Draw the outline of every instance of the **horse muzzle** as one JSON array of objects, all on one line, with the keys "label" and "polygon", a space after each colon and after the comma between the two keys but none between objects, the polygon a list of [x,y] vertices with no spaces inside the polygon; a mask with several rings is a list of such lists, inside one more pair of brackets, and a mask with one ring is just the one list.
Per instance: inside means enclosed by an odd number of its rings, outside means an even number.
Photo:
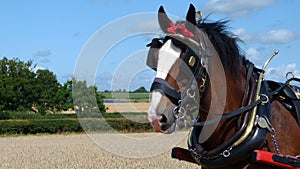
[{"label": "horse muzzle", "polygon": [[155,132],[159,132],[163,133],[163,130],[161,128],[161,124],[160,119],[163,117],[159,117],[161,118],[156,119],[151,122],[151,124]]},{"label": "horse muzzle", "polygon": [[159,116],[155,119],[151,121],[151,124],[155,132],[161,132],[159,133],[169,134],[175,131],[175,123],[169,122],[168,121],[167,117],[163,114]]},{"label": "horse muzzle", "polygon": [[175,123],[175,118],[173,114],[173,109],[177,106],[170,102],[169,98],[164,95],[164,94],[157,90],[153,90],[152,93],[151,103],[149,109],[147,113],[148,119],[150,122],[155,132],[171,133],[173,125],[174,121]]}]

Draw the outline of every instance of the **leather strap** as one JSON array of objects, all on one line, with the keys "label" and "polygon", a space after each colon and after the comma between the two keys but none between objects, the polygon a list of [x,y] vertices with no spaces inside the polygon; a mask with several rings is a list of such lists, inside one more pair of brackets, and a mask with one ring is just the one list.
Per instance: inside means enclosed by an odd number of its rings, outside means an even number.
[{"label": "leather strap", "polygon": [[260,99],[252,103],[251,104],[237,110],[233,112],[228,113],[223,115],[219,118],[214,118],[214,119],[201,122],[197,122],[192,126],[195,127],[202,126],[211,124],[224,120],[229,119],[236,116],[248,111],[252,109],[256,106],[260,104],[264,101],[266,100],[264,100]]},{"label": "leather strap", "polygon": [[155,78],[150,89],[150,91],[157,90],[162,93],[169,98],[172,103],[176,105],[179,105],[179,100],[181,100],[181,93],[176,90],[171,86],[163,79],[159,78]]}]

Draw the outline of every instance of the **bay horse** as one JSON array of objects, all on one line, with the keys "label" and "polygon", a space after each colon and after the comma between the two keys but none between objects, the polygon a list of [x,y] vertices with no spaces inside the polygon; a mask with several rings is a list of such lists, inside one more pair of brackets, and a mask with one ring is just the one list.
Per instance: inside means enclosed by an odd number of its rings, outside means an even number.
[{"label": "bay horse", "polygon": [[290,155],[296,164],[300,150],[300,127],[298,111],[299,97],[293,100],[294,105],[288,102],[289,91],[295,91],[291,94],[299,95],[291,85],[264,80],[264,69],[259,69],[243,56],[237,43],[240,40],[227,30],[227,21],[208,22],[197,18],[195,8],[191,3],[187,13],[186,20],[173,23],[168,17],[163,7],[159,7],[158,16],[159,24],[166,36],[162,38],[156,38],[148,45],[150,48],[146,64],[157,72],[151,87],[151,103],[147,115],[155,132],[171,133],[183,126],[191,126],[188,142],[188,154],[186,161],[193,161],[205,168],[275,168],[268,164],[253,160],[253,154],[260,152],[269,152],[281,155]]}]

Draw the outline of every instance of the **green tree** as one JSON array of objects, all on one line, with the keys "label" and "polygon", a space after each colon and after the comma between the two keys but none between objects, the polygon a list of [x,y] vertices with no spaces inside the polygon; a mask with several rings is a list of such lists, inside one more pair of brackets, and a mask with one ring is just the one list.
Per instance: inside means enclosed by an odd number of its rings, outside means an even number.
[{"label": "green tree", "polygon": [[55,74],[49,70],[36,70],[36,65],[33,65],[33,61],[23,62],[16,58],[10,60],[5,57],[0,60],[0,110],[25,111],[32,110],[41,114],[45,114],[49,111],[55,112],[58,111],[72,109],[74,108],[74,103],[82,110],[92,112],[98,107],[101,112],[105,112],[106,109],[103,103],[103,96],[97,92],[97,86],[88,86],[85,81],[77,81],[74,79],[67,81],[63,86],[58,82]]},{"label": "green tree", "polygon": [[51,111],[55,111],[57,106],[58,104],[59,106],[59,99],[56,97],[59,89],[60,84],[58,82],[55,74],[52,72],[48,70],[41,70],[41,69],[36,71],[36,79],[35,92],[37,92],[39,96],[34,102],[35,105],[39,113],[44,114],[49,110]]},{"label": "green tree", "polygon": [[59,103],[57,106],[58,111],[59,110],[63,110],[68,111],[66,110],[72,109],[73,111],[74,107],[72,93],[72,80],[67,80],[69,81],[65,82],[63,86],[60,86],[58,91],[57,96]]},{"label": "green tree", "polygon": [[133,91],[133,93],[147,93],[148,91],[144,88],[146,87],[141,87]]},{"label": "green tree", "polygon": [[96,95],[97,107],[98,105],[99,110],[101,113],[105,113],[108,108],[106,107],[105,107],[103,99],[106,98],[99,92],[98,91],[96,86],[94,86],[95,91]]},{"label": "green tree", "polygon": [[98,108],[101,113],[105,113],[106,109],[105,104],[104,106],[103,99],[104,97],[98,92],[97,91],[97,87],[95,86],[88,86],[86,81],[78,81],[73,78],[73,88],[72,92],[75,108],[76,106],[76,112],[81,113],[94,113],[95,109]]},{"label": "green tree", "polygon": [[15,58],[10,60],[5,57],[0,61],[0,110],[23,110],[30,109],[31,105],[32,87],[33,89],[32,83],[34,80],[35,75],[32,70],[37,66],[32,64],[32,61],[24,62],[19,60]]}]

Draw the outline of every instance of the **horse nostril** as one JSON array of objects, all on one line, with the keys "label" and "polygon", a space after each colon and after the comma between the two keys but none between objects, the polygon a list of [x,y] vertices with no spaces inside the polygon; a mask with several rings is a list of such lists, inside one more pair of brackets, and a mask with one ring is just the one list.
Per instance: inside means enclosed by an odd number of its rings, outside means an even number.
[{"label": "horse nostril", "polygon": [[166,116],[162,114],[160,118],[160,123],[163,124],[167,124],[167,117]]}]

